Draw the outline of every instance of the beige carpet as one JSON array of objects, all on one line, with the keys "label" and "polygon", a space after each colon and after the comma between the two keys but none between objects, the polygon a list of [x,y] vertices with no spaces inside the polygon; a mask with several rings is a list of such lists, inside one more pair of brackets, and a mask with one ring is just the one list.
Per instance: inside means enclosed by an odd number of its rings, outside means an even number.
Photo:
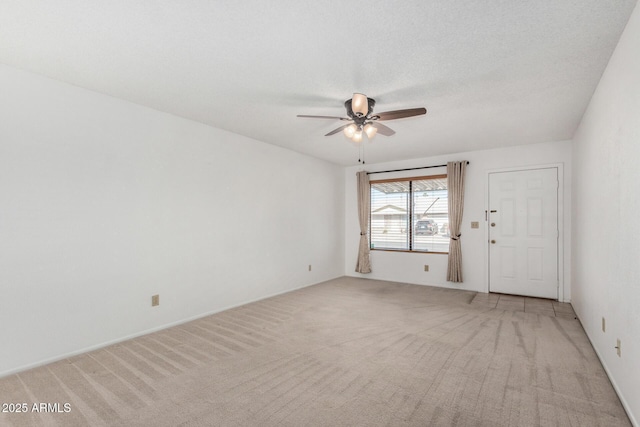
[{"label": "beige carpet", "polygon": [[[12,414],[0,413],[0,425],[237,426],[624,426],[631,425],[578,321],[565,310],[531,312],[507,309],[520,306],[505,297],[506,309],[499,308],[498,296],[446,289],[350,278],[342,278],[248,305],[53,364],[0,379],[0,402],[28,403],[28,413]],[[31,412],[33,402],[58,403],[61,411],[68,402],[70,413]]]}]

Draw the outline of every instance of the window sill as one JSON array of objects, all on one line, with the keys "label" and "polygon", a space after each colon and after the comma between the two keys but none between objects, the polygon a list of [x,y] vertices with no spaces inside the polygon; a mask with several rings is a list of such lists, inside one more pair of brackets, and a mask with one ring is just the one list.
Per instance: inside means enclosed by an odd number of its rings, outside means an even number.
[{"label": "window sill", "polygon": [[414,253],[417,254],[440,254],[447,255],[450,253],[448,252],[442,252],[428,251],[408,250],[400,249],[378,248],[370,248],[370,251],[392,252]]}]

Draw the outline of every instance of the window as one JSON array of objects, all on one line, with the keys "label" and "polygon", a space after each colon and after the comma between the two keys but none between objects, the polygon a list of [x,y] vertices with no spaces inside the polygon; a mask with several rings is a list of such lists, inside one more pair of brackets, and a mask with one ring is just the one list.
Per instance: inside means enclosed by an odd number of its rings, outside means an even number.
[{"label": "window", "polygon": [[448,202],[447,179],[446,175],[371,181],[370,196],[371,200],[370,237],[370,248],[376,250],[390,250],[420,252],[448,253],[450,239],[448,225]]}]

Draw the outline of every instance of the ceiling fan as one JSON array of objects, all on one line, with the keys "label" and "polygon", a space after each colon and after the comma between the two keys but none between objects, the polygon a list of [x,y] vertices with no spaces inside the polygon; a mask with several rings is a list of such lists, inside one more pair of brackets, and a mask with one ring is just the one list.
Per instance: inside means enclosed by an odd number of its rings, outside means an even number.
[{"label": "ceiling fan", "polygon": [[379,113],[373,113],[373,109],[375,105],[375,100],[359,93],[354,93],[353,97],[345,101],[344,105],[346,109],[347,117],[304,115],[297,115],[297,117],[308,118],[335,119],[350,122],[333,130],[324,136],[330,136],[343,131],[346,136],[356,142],[361,142],[365,132],[370,140],[378,132],[383,135],[388,136],[395,134],[394,130],[379,122],[380,121],[393,120],[427,114],[426,108],[417,108],[398,110]]}]

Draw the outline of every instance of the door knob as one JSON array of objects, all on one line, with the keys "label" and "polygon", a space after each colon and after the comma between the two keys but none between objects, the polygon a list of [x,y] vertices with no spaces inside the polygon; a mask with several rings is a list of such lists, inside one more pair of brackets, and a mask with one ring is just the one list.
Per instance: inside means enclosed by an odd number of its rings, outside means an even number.
[{"label": "door knob", "polygon": [[491,227],[495,227],[496,224],[493,222],[491,223]]},{"label": "door knob", "polygon": [[496,240],[491,240],[491,243],[494,244],[496,243]]}]

